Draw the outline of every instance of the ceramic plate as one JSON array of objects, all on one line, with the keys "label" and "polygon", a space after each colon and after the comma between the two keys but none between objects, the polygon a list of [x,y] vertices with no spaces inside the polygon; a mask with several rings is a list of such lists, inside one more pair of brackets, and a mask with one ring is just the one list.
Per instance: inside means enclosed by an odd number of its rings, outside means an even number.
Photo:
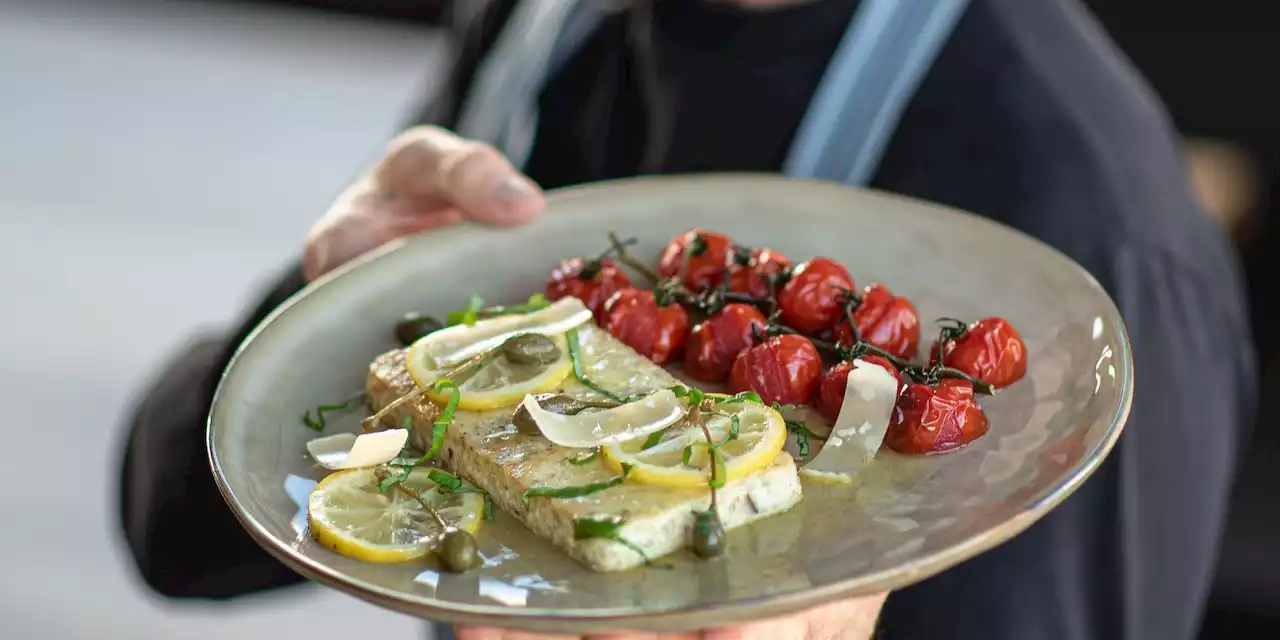
[{"label": "ceramic plate", "polygon": [[[393,244],[306,288],[265,321],[238,352],[221,383],[209,421],[208,443],[213,470],[226,500],[253,537],[280,560],[308,578],[386,607],[428,619],[568,633],[629,629],[677,631],[773,616],[848,596],[902,587],[953,566],[1018,534],[1072,493],[1103,460],[1121,432],[1132,396],[1131,356],[1124,328],[1113,302],[1083,269],[1044,244],[972,215],[901,197],[779,177],[713,175],[626,180],[560,191],[550,196],[547,214],[533,225],[509,230],[462,226]],[[310,488],[324,475],[305,455],[304,443],[315,435],[299,422],[303,410],[361,391],[370,359],[394,346],[389,329],[407,311],[441,314],[462,307],[473,293],[493,303],[518,302],[542,288],[547,274],[560,258],[599,252],[610,229],[642,240],[635,252],[653,257],[671,237],[695,225],[726,232],[745,245],[771,247],[798,261],[821,254],[844,262],[860,285],[882,282],[916,302],[922,318],[1003,316],[1020,329],[1030,352],[1027,378],[985,402],[991,425],[988,435],[955,454],[910,458],[883,451],[853,486],[835,487],[806,483],[803,503],[788,512],[732,533],[728,557],[703,563],[677,553],[672,570],[644,569],[618,574],[593,574],[501,512],[478,536],[487,565],[465,575],[439,574],[433,564],[375,565],[349,560],[311,542],[303,506]],[[356,431],[361,411],[335,420],[325,432]]]}]

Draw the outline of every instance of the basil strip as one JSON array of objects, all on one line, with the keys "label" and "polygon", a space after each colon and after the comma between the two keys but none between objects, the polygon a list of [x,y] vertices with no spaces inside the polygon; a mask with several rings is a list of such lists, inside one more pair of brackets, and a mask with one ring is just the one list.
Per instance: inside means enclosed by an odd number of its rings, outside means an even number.
[{"label": "basil strip", "polygon": [[599,386],[588,378],[583,371],[582,366],[581,351],[577,327],[568,330],[565,334],[569,350],[574,375],[577,380],[586,387],[603,395],[616,402],[623,403],[624,398]]},{"label": "basil strip", "polygon": [[536,486],[526,490],[522,496],[523,503],[527,505],[532,497],[544,497],[562,499],[567,499],[581,497],[621,485],[631,471],[632,466],[624,463],[622,474],[605,481],[574,487],[548,487]]}]

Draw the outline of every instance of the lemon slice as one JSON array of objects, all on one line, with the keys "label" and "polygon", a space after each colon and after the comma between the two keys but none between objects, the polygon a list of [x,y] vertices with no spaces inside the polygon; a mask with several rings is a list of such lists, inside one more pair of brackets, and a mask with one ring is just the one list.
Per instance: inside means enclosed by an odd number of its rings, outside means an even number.
[{"label": "lemon slice", "polygon": [[[495,357],[459,385],[460,396],[457,409],[472,411],[498,408],[518,404],[526,395],[542,393],[556,389],[572,372],[572,363],[564,335],[550,338],[559,350],[559,358],[550,364],[542,365],[515,364],[500,355]],[[448,372],[430,368],[431,361],[416,343],[406,354],[406,368],[419,387],[431,386]],[[426,396],[438,404],[446,404],[451,397],[451,390],[439,391],[427,391]]]},{"label": "lemon slice", "polygon": [[[602,458],[606,465],[620,474],[624,463],[632,466],[628,480],[650,485],[672,488],[698,488],[707,486],[710,478],[710,457],[705,435],[700,427],[682,420],[667,430],[656,444],[640,440],[631,440],[602,447]],[[772,463],[783,449],[787,432],[782,416],[772,409],[760,404],[746,402],[717,405],[713,414],[704,414],[710,435],[717,443],[724,462],[725,479],[730,482],[766,468]],[[734,414],[738,423],[738,437],[725,441],[730,432]]]},{"label": "lemon slice", "polygon": [[[431,553],[436,542],[443,533],[435,520],[416,500],[395,489],[384,493],[379,491],[373,468],[363,468],[336,472],[328,476],[313,489],[308,501],[308,520],[312,537],[321,544],[347,557],[372,563],[396,563],[419,559]],[[477,493],[440,493],[437,485],[429,479],[430,468],[420,468],[412,471],[403,484],[407,488],[418,493],[437,510],[444,520],[457,528],[474,534],[479,528],[484,508],[483,497]]]},{"label": "lemon slice", "polygon": [[481,320],[472,325],[456,325],[427,334],[412,345],[421,360],[432,368],[445,369],[459,365],[474,357],[500,346],[509,338],[519,334],[532,333],[548,336],[559,335],[592,319],[592,311],[585,307],[582,301],[574,297],[566,297],[532,313],[507,315]]}]

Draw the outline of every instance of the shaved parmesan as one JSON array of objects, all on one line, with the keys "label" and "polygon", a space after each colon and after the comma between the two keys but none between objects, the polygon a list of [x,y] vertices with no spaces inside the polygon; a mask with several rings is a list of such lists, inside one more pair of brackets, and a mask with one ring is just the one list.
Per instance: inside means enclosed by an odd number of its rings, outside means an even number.
[{"label": "shaved parmesan", "polygon": [[543,436],[553,443],[562,446],[576,448],[588,448],[622,442],[646,436],[672,425],[685,415],[686,407],[670,389],[663,389],[644,398],[613,408],[570,415],[555,413],[542,408],[531,394],[521,404],[533,419]]},{"label": "shaved parmesan", "polygon": [[368,433],[357,436],[349,433],[340,434],[314,439],[307,443],[307,449],[313,459],[323,467],[333,470],[375,466],[388,463],[400,455],[409,437],[409,431],[405,429],[392,429],[374,433]]},{"label": "shaved parmesan", "polygon": [[846,483],[852,482],[854,473],[872,460],[882,444],[897,400],[899,380],[881,366],[857,360],[848,375],[842,407],[830,434],[817,455],[800,470],[801,474],[815,480]]},{"label": "shaved parmesan", "polygon": [[436,331],[426,335],[413,345],[413,351],[421,353],[425,364],[434,369],[444,369],[456,366],[476,356],[501,346],[507,339],[520,334],[532,333],[550,336],[561,334],[592,319],[592,312],[577,298],[567,296],[542,309],[528,314],[505,315],[478,321],[473,325],[457,325]]}]

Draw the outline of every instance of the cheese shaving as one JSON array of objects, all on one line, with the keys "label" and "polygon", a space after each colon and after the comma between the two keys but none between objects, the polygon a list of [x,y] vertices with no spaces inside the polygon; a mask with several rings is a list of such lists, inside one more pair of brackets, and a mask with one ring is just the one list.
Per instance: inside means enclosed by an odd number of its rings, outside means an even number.
[{"label": "cheese shaving", "polygon": [[817,455],[800,470],[800,474],[816,481],[847,483],[853,481],[853,474],[870,462],[879,450],[888,428],[897,399],[899,381],[884,368],[858,359],[848,376],[842,407],[830,434]]},{"label": "cheese shaving", "polygon": [[533,419],[542,435],[554,444],[574,448],[588,448],[618,443],[650,435],[675,423],[685,415],[686,407],[670,389],[663,389],[646,397],[614,408],[597,411],[583,412],[576,415],[566,415],[544,410],[532,395],[526,397],[521,404]]},{"label": "cheese shaving", "polygon": [[359,435],[345,433],[313,439],[307,443],[307,449],[312,458],[321,466],[333,470],[375,466],[388,463],[400,455],[409,437],[409,431],[405,429],[392,429],[384,431]]},{"label": "cheese shaving", "polygon": [[542,309],[528,314],[505,315],[478,321],[473,325],[456,325],[428,334],[412,345],[411,350],[428,368],[441,370],[457,366],[476,356],[496,348],[513,336],[529,333],[551,336],[561,334],[592,319],[592,312],[577,298],[567,296]]}]

